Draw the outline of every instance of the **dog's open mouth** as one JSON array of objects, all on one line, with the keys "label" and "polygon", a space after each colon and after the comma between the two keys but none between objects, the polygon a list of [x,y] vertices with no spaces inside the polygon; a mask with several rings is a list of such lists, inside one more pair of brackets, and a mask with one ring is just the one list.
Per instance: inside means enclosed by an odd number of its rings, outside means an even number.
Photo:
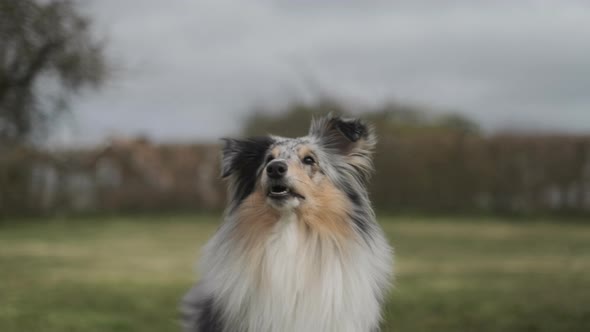
[{"label": "dog's open mouth", "polygon": [[304,199],[304,196],[303,196],[284,185],[273,185],[269,187],[268,196],[269,197],[275,199],[282,199],[290,197],[295,197]]}]

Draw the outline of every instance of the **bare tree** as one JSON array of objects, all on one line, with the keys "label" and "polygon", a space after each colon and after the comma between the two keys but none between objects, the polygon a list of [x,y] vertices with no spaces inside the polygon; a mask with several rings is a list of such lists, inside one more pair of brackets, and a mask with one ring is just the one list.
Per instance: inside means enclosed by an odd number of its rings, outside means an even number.
[{"label": "bare tree", "polygon": [[69,0],[0,0],[0,145],[10,145],[18,143],[28,143],[44,138],[52,121],[67,108],[69,98],[72,94],[86,87],[97,87],[106,79],[107,65],[103,50],[103,45],[91,34],[89,18],[80,13],[74,2]]}]

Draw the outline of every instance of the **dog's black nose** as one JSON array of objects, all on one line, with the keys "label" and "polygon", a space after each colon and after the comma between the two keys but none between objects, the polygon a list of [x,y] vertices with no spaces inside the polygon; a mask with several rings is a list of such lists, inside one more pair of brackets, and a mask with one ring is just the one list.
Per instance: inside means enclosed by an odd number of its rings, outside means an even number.
[{"label": "dog's black nose", "polygon": [[267,166],[266,168],[267,174],[270,178],[277,179],[281,178],[286,174],[288,169],[288,165],[283,161],[279,160],[274,160],[276,161],[271,161]]}]

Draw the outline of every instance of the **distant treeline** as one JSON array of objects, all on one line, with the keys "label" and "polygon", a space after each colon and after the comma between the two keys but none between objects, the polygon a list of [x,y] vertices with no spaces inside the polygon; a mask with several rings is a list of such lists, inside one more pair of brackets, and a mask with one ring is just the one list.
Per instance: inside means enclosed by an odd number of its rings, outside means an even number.
[{"label": "distant treeline", "polygon": [[[509,133],[501,134],[484,134],[474,122],[455,114],[433,115],[405,105],[390,104],[362,112],[362,117],[375,126],[379,137],[379,142],[375,157],[376,172],[371,185],[371,195],[376,209],[396,212],[542,214],[549,213],[570,214],[590,214],[590,136]],[[219,145],[196,145],[153,144],[145,139],[123,140],[119,139],[95,149],[49,153],[22,148],[0,153],[0,215],[49,214],[60,212],[112,212],[222,209],[226,190],[219,179]],[[322,101],[314,104],[293,104],[278,113],[261,110],[253,114],[244,125],[244,135],[276,134],[283,136],[297,136],[306,134],[311,117],[330,112],[354,115],[335,101]]]},{"label": "distant treeline", "polygon": [[112,213],[218,209],[222,207],[225,193],[218,177],[219,169],[219,147],[215,145],[193,144],[154,144],[144,138],[130,139],[113,139],[103,146],[91,149],[64,151],[49,153],[28,148],[11,149],[0,154],[0,217],[45,215],[75,213]]}]

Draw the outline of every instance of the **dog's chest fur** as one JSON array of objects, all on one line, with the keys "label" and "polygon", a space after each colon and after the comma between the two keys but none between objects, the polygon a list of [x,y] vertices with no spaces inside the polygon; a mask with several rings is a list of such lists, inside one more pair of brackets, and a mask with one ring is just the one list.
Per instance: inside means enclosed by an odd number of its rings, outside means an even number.
[{"label": "dog's chest fur", "polygon": [[[269,331],[299,332],[324,331],[345,332],[372,331],[378,327],[379,318],[380,294],[389,274],[389,253],[379,251],[379,243],[371,249],[362,239],[341,241],[327,235],[318,234],[302,228],[295,214],[284,215],[275,225],[258,250],[228,253],[229,260],[224,264],[229,271],[210,270],[218,276],[233,273],[232,278],[217,278],[213,285],[213,295],[220,303],[226,331]],[[386,244],[382,249],[387,250]]]}]

